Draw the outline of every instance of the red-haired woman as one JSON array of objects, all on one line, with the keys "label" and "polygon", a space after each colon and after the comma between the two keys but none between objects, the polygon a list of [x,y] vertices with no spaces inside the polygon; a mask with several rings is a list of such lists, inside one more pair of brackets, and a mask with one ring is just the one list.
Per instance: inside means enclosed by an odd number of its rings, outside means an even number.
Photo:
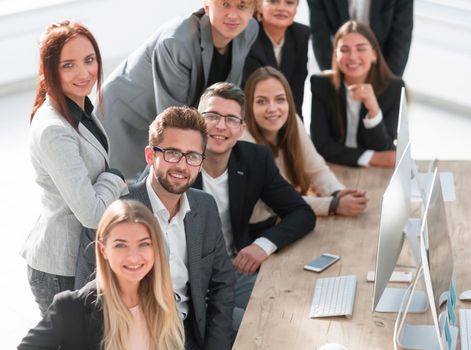
[{"label": "red-haired woman", "polygon": [[31,116],[29,143],[30,156],[35,173],[36,182],[41,188],[41,213],[25,244],[22,255],[27,261],[29,282],[33,293],[43,316],[56,293],[73,288],[76,260],[82,226],[96,228],[101,217],[107,206],[122,195],[127,193],[127,187],[119,171],[108,168],[109,144],[107,136],[100,122],[93,114],[93,106],[88,96],[96,82],[99,97],[102,78],[102,61],[97,43],[90,31],[81,24],[67,20],[47,26],[40,42],[40,60],[37,92]]}]

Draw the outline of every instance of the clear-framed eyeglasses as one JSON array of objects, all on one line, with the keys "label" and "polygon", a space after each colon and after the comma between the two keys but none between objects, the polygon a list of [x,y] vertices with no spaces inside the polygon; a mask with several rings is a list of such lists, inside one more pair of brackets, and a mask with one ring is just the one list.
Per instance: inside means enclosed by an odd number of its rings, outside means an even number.
[{"label": "clear-framed eyeglasses", "polygon": [[243,119],[240,117],[232,115],[222,115],[216,112],[210,111],[206,112],[201,113],[205,119],[206,122],[210,124],[218,124],[221,118],[224,118],[225,124],[228,128],[235,129],[240,128],[240,127],[243,123]]},{"label": "clear-framed eyeglasses", "polygon": [[154,152],[161,152],[165,161],[169,163],[178,163],[183,156],[187,164],[191,166],[200,166],[205,158],[204,154],[199,153],[194,151],[190,151],[185,153],[173,148],[161,148],[157,146],[150,146]]}]

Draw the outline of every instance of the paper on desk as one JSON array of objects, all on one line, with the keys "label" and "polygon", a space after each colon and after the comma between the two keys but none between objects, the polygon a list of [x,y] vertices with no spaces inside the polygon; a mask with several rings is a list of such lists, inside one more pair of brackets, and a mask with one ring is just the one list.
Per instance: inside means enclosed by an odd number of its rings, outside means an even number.
[{"label": "paper on desk", "polygon": [[[418,180],[415,176],[411,182],[411,199],[414,201],[422,201],[422,196],[418,181],[422,184],[426,194],[428,194],[433,176],[432,172],[428,173],[418,173]],[[441,182],[442,192],[443,197],[445,202],[451,202],[456,200],[456,195],[454,181],[454,176],[452,172],[439,172],[439,177]]]}]

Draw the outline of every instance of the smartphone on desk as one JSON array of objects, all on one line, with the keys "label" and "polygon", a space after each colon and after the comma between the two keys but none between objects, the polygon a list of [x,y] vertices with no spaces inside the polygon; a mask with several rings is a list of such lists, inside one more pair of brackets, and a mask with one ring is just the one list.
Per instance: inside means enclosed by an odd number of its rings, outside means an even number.
[{"label": "smartphone on desk", "polygon": [[326,253],[324,253],[319,256],[305,265],[304,264],[304,269],[311,271],[318,272],[320,272],[324,270],[328,267],[330,266],[340,259],[341,258],[337,255]]}]

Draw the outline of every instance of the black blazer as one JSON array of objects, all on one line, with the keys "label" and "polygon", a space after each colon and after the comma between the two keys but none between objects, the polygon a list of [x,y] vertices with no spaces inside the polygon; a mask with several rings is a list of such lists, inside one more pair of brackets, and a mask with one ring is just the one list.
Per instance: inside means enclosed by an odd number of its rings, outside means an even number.
[{"label": "black blazer", "polygon": [[[253,243],[256,238],[249,233],[249,220],[256,202],[261,199],[282,219],[279,223],[265,230],[260,234],[272,242],[280,249],[303,236],[312,230],[315,224],[315,216],[311,208],[288,182],[281,176],[269,150],[262,146],[242,141],[238,141],[232,150],[228,165],[229,199],[230,215],[235,247],[239,250]],[[202,179],[200,174],[192,187],[202,189]]]},{"label": "black blazer", "polygon": [[264,30],[260,22],[258,36],[251,49],[246,59],[243,74],[243,86],[252,72],[260,67],[267,66],[271,66],[279,70],[284,74],[288,81],[292,90],[298,116],[302,116],[302,108],[304,93],[304,86],[307,75],[308,49],[308,45],[310,30],[308,26],[293,21],[293,24],[286,29],[284,43],[282,50],[281,66],[278,66],[274,53],[271,41]]},{"label": "black blazer", "polygon": [[[370,11],[370,26],[377,38],[384,56],[391,70],[398,76],[402,76],[407,62],[412,38],[413,20],[413,0],[372,0]],[[310,22],[313,39],[313,47],[316,59],[321,70],[331,69],[332,51],[332,40],[336,32],[341,25],[350,19],[348,9],[348,0],[307,0],[310,11]]]},{"label": "black blazer", "polygon": [[31,329],[18,347],[19,350],[54,349],[69,350],[101,350],[100,345],[103,335],[103,315],[101,305],[97,304],[97,294],[95,281],[88,284],[80,290],[76,291],[67,291],[57,294],[42,321],[40,321],[36,327]]},{"label": "black blazer", "polygon": [[[397,128],[401,89],[404,85],[403,81],[399,79],[392,82],[382,94],[377,97],[378,103],[383,115],[383,121],[374,128],[366,129],[361,119],[365,117],[368,110],[362,105],[360,113],[360,120],[358,125],[357,138],[358,148],[352,148],[345,146],[345,131],[347,123],[346,106],[346,91],[342,84],[340,101],[337,101],[334,87],[327,75],[312,75],[311,80],[312,102],[311,125],[311,137],[318,152],[329,162],[353,166],[357,166],[357,161],[364,151],[368,149],[379,151],[395,149],[394,141],[397,137]],[[342,117],[343,126],[340,126],[337,111],[339,107]]]}]

